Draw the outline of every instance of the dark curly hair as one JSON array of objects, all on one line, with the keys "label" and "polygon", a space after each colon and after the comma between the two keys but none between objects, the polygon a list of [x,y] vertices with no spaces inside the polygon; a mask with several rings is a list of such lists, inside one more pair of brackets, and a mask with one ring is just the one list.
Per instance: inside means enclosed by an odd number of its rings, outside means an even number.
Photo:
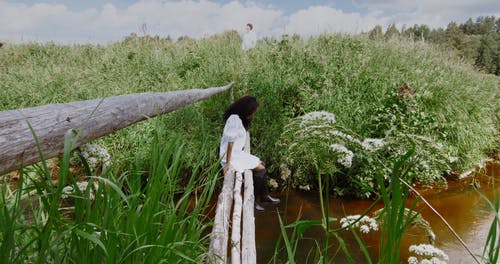
[{"label": "dark curly hair", "polygon": [[229,106],[229,108],[225,111],[224,116],[224,121],[226,121],[229,117],[230,116],[234,114],[238,115],[242,121],[244,127],[248,130],[250,123],[251,119],[250,121],[247,117],[249,116],[256,111],[259,105],[259,104],[256,98],[252,96],[247,95],[239,99]]}]

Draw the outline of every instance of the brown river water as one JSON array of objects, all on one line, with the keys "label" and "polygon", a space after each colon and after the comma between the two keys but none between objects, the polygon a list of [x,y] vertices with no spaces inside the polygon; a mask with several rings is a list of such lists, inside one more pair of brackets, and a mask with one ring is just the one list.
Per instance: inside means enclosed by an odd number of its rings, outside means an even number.
[{"label": "brown river water", "polygon": [[[490,163],[472,177],[462,180],[449,181],[447,190],[439,190],[419,189],[428,202],[443,216],[474,253],[479,256],[482,254],[494,213],[473,186],[473,182],[480,186],[479,191],[492,200],[495,192],[500,193],[500,163]],[[321,212],[319,195],[314,192],[290,191],[286,193],[274,193],[273,195],[281,198],[282,202],[279,206],[265,205],[266,211],[262,213],[255,212],[257,259],[259,263],[268,263],[275,253],[277,241],[281,240],[280,245],[282,250],[277,253],[277,263],[285,263],[287,258],[283,245],[278,216],[278,212],[287,225],[298,219],[305,220],[321,220]],[[436,236],[434,245],[444,251],[449,257],[449,263],[475,263],[475,261],[439,217],[426,206],[423,201],[419,201],[415,209],[422,214],[423,218],[429,222]],[[307,231],[298,245],[295,259],[296,263],[312,263],[313,258],[309,256],[316,252],[317,247],[322,249],[325,238],[323,230],[318,227],[312,227]],[[330,198],[329,216],[339,219],[347,215],[362,214],[374,201],[336,198]],[[401,249],[401,263],[406,263],[409,255],[408,249],[410,245],[423,243],[428,244],[429,240],[422,228],[415,226],[409,228],[403,237]],[[354,238],[350,231],[341,231],[340,235],[348,245],[349,251],[356,263],[367,263]],[[367,247],[373,262],[377,263],[380,232],[359,235]],[[347,259],[339,248],[336,238],[331,236],[329,254],[334,263],[348,263]],[[382,208],[381,204],[374,207],[373,211]],[[333,224],[334,228],[339,227],[338,220]]]}]

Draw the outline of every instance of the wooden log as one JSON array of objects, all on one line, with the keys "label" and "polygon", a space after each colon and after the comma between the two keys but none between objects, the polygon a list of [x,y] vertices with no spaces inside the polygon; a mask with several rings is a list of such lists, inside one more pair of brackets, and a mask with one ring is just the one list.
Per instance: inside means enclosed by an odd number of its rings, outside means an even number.
[{"label": "wooden log", "polygon": [[241,232],[242,210],[242,196],[241,189],[243,181],[242,172],[236,172],[235,184],[234,189],[234,202],[232,219],[231,234],[231,264],[241,264]]},{"label": "wooden log", "polygon": [[173,111],[186,105],[191,104],[232,88],[232,83],[225,86],[202,89],[196,89],[157,93],[151,93],[131,94],[92,100],[83,101],[60,104],[52,104],[30,108],[4,111],[0,112],[0,175],[20,168],[21,164],[28,165],[38,162],[40,158],[33,135],[29,128],[28,123],[32,126],[38,140],[45,159],[51,158],[62,154],[64,147],[64,138],[66,133],[72,130],[77,131],[77,136],[74,140],[73,148],[145,119]]},{"label": "wooden log", "polygon": [[[252,170],[245,170],[244,175],[244,191],[243,214],[243,226],[242,235],[241,258],[241,262],[247,264],[252,264],[256,263],[255,219],[254,218],[254,203],[255,199],[254,195],[253,174]],[[250,153],[250,135],[247,131],[246,143],[245,143],[244,151]]]},{"label": "wooden log", "polygon": [[219,263],[223,264],[227,263],[227,250],[229,234],[229,219],[231,211],[233,196],[233,190],[235,174],[233,170],[229,170],[225,175],[222,189],[217,201],[216,211],[209,249],[207,260],[207,263]]},{"label": "wooden log", "polygon": [[242,263],[248,264],[252,264],[256,263],[256,255],[255,232],[254,205],[254,199],[255,201],[254,193],[253,178],[253,174],[251,170],[246,170],[244,173],[244,190],[243,213],[243,220],[242,243],[242,257]]}]

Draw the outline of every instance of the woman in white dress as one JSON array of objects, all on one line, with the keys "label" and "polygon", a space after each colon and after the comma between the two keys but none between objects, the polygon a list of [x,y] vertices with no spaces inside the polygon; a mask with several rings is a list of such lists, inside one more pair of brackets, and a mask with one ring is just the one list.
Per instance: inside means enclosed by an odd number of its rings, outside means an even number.
[{"label": "woman in white dress", "polygon": [[257,41],[257,37],[254,31],[253,30],[253,26],[251,23],[247,23],[246,26],[246,31],[242,38],[242,48],[243,50],[247,50],[251,49],[255,47]]},{"label": "woman in white dress", "polygon": [[258,211],[264,211],[264,208],[256,202],[259,198],[261,203],[266,202],[278,204],[281,200],[271,197],[268,193],[266,171],[264,163],[257,157],[251,154],[244,152],[244,146],[246,141],[247,133],[250,123],[259,105],[255,97],[249,96],[244,96],[232,104],[226,111],[224,115],[225,124],[220,145],[220,150],[221,164],[224,169],[224,176],[231,168],[236,171],[243,172],[247,169],[253,170],[254,189],[255,197],[255,209]]}]

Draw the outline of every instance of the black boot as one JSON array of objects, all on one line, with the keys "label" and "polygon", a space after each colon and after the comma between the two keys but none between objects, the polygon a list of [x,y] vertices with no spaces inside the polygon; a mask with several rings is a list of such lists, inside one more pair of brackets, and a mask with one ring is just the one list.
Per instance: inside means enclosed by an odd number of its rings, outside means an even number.
[{"label": "black boot", "polygon": [[259,204],[256,202],[254,203],[255,209],[255,210],[259,212],[263,212],[265,211],[264,207],[263,207]]},{"label": "black boot", "polygon": [[280,199],[278,198],[274,198],[269,195],[269,194],[265,194],[267,195],[261,196],[260,200],[261,202],[265,202],[274,204],[278,204],[280,203]]},{"label": "black boot", "polygon": [[260,202],[262,202],[276,204],[280,203],[280,199],[271,197],[268,192],[267,180],[266,173],[266,169],[265,169],[258,171],[254,171],[253,175],[254,183],[255,199],[260,198]]}]

